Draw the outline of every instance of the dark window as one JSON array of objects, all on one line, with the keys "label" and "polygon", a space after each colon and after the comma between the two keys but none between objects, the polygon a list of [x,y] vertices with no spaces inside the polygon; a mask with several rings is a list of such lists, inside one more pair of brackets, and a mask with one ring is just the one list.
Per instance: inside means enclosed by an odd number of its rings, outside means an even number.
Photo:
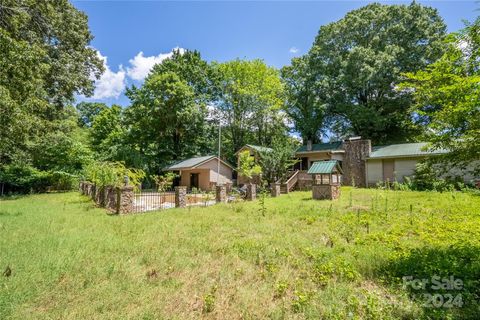
[{"label": "dark window", "polygon": [[308,164],[308,158],[306,157],[302,157],[301,162],[301,169],[303,170],[307,170],[309,169]]},{"label": "dark window", "polygon": [[198,189],[199,187],[199,173],[191,173],[190,176],[190,187],[192,188],[194,187]]}]

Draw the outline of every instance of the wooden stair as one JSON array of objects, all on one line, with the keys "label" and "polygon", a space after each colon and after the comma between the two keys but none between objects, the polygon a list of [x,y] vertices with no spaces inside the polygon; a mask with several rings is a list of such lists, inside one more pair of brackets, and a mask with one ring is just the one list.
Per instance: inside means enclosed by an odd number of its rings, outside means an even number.
[{"label": "wooden stair", "polygon": [[286,181],[287,182],[281,183],[280,189],[280,191],[282,194],[286,194],[294,190],[297,184],[298,180],[298,175],[300,171],[298,170],[294,171],[292,171],[290,175],[288,177]]}]

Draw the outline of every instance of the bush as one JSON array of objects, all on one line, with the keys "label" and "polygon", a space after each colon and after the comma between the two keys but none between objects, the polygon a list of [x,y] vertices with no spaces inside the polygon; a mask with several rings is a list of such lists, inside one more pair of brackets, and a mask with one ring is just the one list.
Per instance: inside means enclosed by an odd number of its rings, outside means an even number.
[{"label": "bush", "polygon": [[78,184],[78,176],[68,173],[60,171],[48,172],[50,171],[42,171],[28,165],[11,164],[0,168],[0,186],[0,194],[17,193],[37,193],[56,190],[71,190],[76,188]]},{"label": "bush", "polygon": [[[443,192],[457,190],[465,190],[466,188],[461,177],[451,177],[444,179],[438,177],[442,174],[429,162],[425,161],[417,163],[416,168],[412,177],[404,177],[404,182],[402,183],[395,181],[388,185],[397,190],[431,191]],[[383,183],[376,186],[378,187],[383,187]]]},{"label": "bush", "polygon": [[[4,194],[11,193],[21,193],[44,192],[52,188],[51,187],[55,185],[65,187],[67,181],[63,175],[58,173],[56,174],[49,172],[40,170],[28,165],[11,164],[4,166],[0,169],[0,183],[2,185],[0,193]],[[68,189],[72,189],[72,184],[70,184]],[[67,189],[66,187],[61,190]]]},{"label": "bush", "polygon": [[61,191],[68,190],[72,190],[77,188],[79,181],[79,177],[76,175],[61,171],[50,172],[49,182],[50,182],[49,186],[50,190],[57,190]]},{"label": "bush", "polygon": [[131,168],[126,168],[124,164],[120,162],[93,162],[84,169],[85,178],[99,187],[113,186],[118,187],[124,185],[125,181],[125,177],[128,177],[129,183],[130,184],[137,188],[140,186],[142,181],[145,177],[145,173],[143,170]]}]

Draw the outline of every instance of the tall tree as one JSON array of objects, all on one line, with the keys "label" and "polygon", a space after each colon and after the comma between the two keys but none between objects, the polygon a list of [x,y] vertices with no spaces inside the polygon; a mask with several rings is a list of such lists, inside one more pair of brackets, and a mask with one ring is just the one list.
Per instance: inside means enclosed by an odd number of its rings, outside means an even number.
[{"label": "tall tree", "polygon": [[229,160],[233,161],[233,154],[248,142],[260,145],[269,145],[273,138],[286,137],[285,115],[282,111],[283,103],[283,86],[280,80],[278,71],[268,66],[261,60],[246,61],[236,60],[216,65],[220,79],[220,94],[216,102],[221,115],[225,122],[226,136],[224,143]]},{"label": "tall tree", "polygon": [[122,116],[122,107],[113,104],[111,107],[106,107],[100,111],[97,115],[92,118],[91,122],[90,137],[91,137],[92,149],[97,152],[98,159],[107,160],[125,160],[119,152],[118,152],[122,145],[125,133]]},{"label": "tall tree", "polygon": [[415,72],[440,58],[444,49],[443,41],[447,27],[435,9],[412,2],[410,5],[385,5],[374,3],[350,12],[341,20],[321,27],[309,55],[318,88],[316,92],[322,92],[328,97],[329,113],[341,121],[345,131],[360,135],[365,138],[370,138],[376,143],[384,143],[411,139],[417,132],[417,128],[413,126],[409,109],[412,103],[412,98],[409,92],[395,90],[401,80],[401,74],[407,72]]},{"label": "tall tree", "polygon": [[425,134],[426,139],[432,142],[432,149],[446,149],[452,151],[443,159],[460,165],[465,168],[472,169],[480,173],[480,75],[480,17],[474,23],[469,25],[461,32],[450,36],[447,41],[448,48],[445,54],[440,59],[423,70],[413,73],[408,73],[406,82],[402,84],[402,88],[413,93],[415,100],[413,111],[418,115],[417,120],[429,129]]},{"label": "tall tree", "polygon": [[286,66],[281,69],[281,76],[285,84],[286,98],[285,109],[287,113],[293,121],[295,131],[299,132],[303,140],[304,144],[309,140],[315,143],[320,142],[324,131],[325,120],[326,114],[327,100],[323,93],[316,90],[315,77],[309,64],[308,56],[304,56],[299,58],[293,58],[290,66]]},{"label": "tall tree", "polygon": [[106,104],[105,103],[93,102],[88,102],[84,101],[77,104],[76,108],[79,114],[79,119],[78,121],[81,126],[90,127],[92,126],[95,117],[101,113],[104,110],[108,108]]},{"label": "tall tree", "polygon": [[72,102],[76,93],[88,95],[94,91],[92,76],[99,76],[103,69],[103,65],[94,49],[89,46],[92,36],[88,28],[86,15],[76,9],[66,0],[51,1],[31,0],[3,0],[0,4],[0,73],[0,142],[0,165],[17,161],[30,162],[32,158],[32,148],[47,134],[56,128],[51,122],[62,118],[62,109],[67,103]]},{"label": "tall tree", "polygon": [[154,70],[147,78],[142,88],[132,88],[127,91],[127,95],[132,101],[132,105],[126,111],[126,119],[130,136],[130,143],[146,157],[148,171],[157,173],[167,164],[173,161],[200,154],[207,148],[205,119],[207,115],[206,105],[197,103],[196,102],[194,89],[174,72],[166,72],[158,73]]}]

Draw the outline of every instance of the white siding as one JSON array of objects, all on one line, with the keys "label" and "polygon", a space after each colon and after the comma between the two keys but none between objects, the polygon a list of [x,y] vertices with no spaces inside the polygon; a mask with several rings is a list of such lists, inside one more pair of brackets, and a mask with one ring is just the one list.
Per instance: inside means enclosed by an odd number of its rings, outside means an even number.
[{"label": "white siding", "polygon": [[375,186],[376,183],[383,180],[383,169],[382,160],[373,160],[373,159],[367,161],[367,182],[369,186]]},{"label": "white siding", "polygon": [[[198,168],[205,169],[209,169],[210,174],[209,179],[210,182],[216,183],[217,182],[217,171],[218,161],[217,159],[213,159],[199,166]],[[232,170],[228,165],[227,167],[224,163],[220,162],[220,171],[219,180],[218,182],[221,184],[227,184],[225,183],[231,184],[232,182]]]},{"label": "white siding", "polygon": [[416,167],[416,165],[420,159],[416,158],[417,159],[395,159],[394,169],[394,173],[395,177],[398,182],[403,182],[405,176],[407,176],[411,177],[413,174]]}]

